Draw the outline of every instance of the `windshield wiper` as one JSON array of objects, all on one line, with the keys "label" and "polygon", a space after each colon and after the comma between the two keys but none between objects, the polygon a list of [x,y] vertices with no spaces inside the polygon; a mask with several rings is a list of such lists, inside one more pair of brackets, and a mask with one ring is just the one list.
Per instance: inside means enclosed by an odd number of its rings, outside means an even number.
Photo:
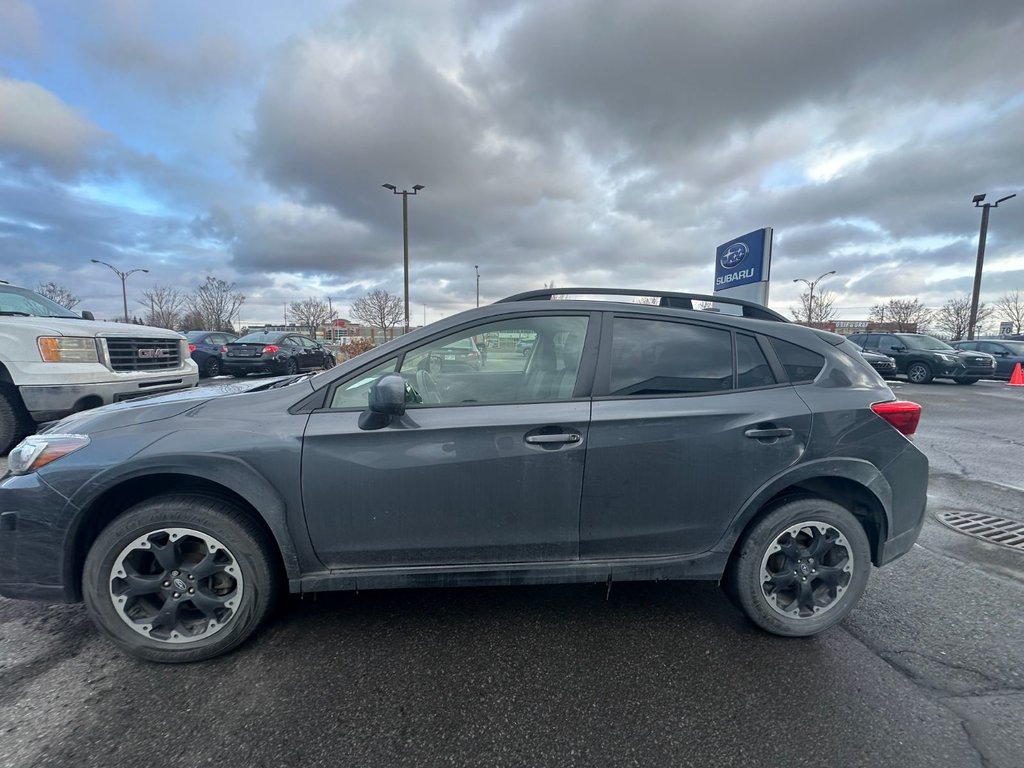
[{"label": "windshield wiper", "polygon": [[7,310],[0,310],[0,315],[9,316],[22,316],[29,317],[34,316],[29,313],[19,311]]}]

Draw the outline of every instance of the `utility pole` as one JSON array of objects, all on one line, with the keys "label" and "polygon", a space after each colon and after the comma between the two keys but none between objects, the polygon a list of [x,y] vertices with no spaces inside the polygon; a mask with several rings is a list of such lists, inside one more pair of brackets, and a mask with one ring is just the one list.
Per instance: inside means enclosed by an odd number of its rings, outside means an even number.
[{"label": "utility pole", "polygon": [[404,333],[408,333],[410,325],[409,296],[409,258],[408,217],[408,196],[416,194],[426,187],[418,184],[413,186],[412,191],[404,190],[399,192],[394,184],[382,184],[384,188],[391,190],[393,194],[401,195],[403,202],[403,256],[404,278]]},{"label": "utility pole", "polygon": [[833,270],[820,275],[815,281],[811,281],[801,278],[794,279],[793,282],[803,282],[809,286],[808,317],[808,324],[814,322],[813,318],[814,306],[813,302],[814,296],[814,288],[822,279],[830,275],[835,275],[837,271]]},{"label": "utility pole", "polygon": [[478,264],[473,266],[476,271],[476,307],[479,308],[480,304],[480,276]]},{"label": "utility pole", "polygon": [[110,264],[100,260],[95,259],[91,259],[92,263],[101,264],[108,267],[120,277],[122,285],[123,311],[123,317],[125,325],[129,323],[126,293],[126,280],[128,276],[137,272],[149,273],[149,269],[137,268],[126,271],[122,271]]},{"label": "utility pole", "polygon": [[1016,193],[1002,198],[993,203],[982,203],[987,195],[983,193],[975,196],[972,201],[976,208],[982,208],[982,213],[976,263],[976,270],[974,280],[968,329],[967,340],[974,340],[978,310],[984,258],[987,236],[990,209],[997,207],[1001,203],[1016,196]]}]

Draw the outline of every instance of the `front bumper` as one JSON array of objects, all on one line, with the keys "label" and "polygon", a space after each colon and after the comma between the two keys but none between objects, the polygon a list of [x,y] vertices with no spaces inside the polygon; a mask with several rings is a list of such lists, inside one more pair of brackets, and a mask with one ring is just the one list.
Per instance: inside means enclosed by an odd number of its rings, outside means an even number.
[{"label": "front bumper", "polygon": [[67,499],[44,482],[35,474],[20,476],[9,476],[0,481],[0,596],[54,602],[72,602],[76,600],[70,578],[66,578],[65,546],[66,523],[75,518],[76,510]]},{"label": "front bumper", "polygon": [[83,410],[139,397],[170,392],[197,386],[199,377],[196,366],[190,360],[187,367],[157,376],[150,374],[142,376],[125,373],[119,381],[52,385],[31,385],[19,387],[19,392],[28,411],[36,422],[52,421]]},{"label": "front bumper", "polygon": [[969,366],[961,363],[945,365],[941,372],[936,374],[936,376],[954,378],[994,378],[996,374],[995,366]]}]

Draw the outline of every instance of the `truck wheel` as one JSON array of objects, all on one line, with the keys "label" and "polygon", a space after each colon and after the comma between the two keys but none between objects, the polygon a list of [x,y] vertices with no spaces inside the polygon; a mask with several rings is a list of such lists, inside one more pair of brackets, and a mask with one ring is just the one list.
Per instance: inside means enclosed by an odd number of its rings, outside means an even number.
[{"label": "truck wheel", "polygon": [[908,366],[906,374],[910,383],[921,384],[927,384],[931,382],[933,375],[931,368],[927,364],[920,362],[916,362]]},{"label": "truck wheel", "polygon": [[32,422],[18,395],[12,388],[5,386],[0,386],[0,455],[5,455],[21,441],[32,430]]},{"label": "truck wheel", "polygon": [[275,598],[277,580],[269,542],[260,528],[230,502],[198,496],[168,495],[144,501],[113,521],[101,532],[87,554],[83,575],[83,597],[91,618],[125,653],[149,661],[175,663],[208,659],[233,649],[248,638],[270,612]]}]

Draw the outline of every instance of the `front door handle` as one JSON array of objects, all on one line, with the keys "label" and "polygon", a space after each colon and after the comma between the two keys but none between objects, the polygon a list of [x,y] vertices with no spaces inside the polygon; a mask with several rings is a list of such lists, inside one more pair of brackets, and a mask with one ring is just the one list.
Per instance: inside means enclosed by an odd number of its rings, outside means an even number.
[{"label": "front door handle", "polygon": [[745,437],[762,440],[769,439],[774,439],[793,436],[793,430],[790,428],[783,427],[779,428],[748,429],[744,433]]},{"label": "front door handle", "polygon": [[548,434],[530,435],[525,438],[525,442],[529,444],[551,444],[578,443],[581,439],[581,435],[574,433],[564,433],[562,434]]}]

